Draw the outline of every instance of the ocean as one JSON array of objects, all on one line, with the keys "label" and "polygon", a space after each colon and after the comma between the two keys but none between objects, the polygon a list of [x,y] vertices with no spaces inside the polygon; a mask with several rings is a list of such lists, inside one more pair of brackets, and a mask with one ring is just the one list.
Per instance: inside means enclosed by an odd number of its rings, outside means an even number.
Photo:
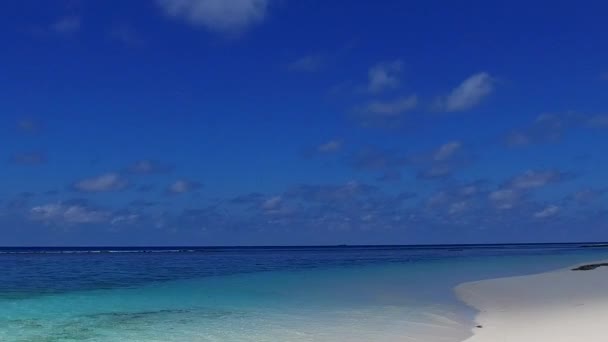
[{"label": "ocean", "polygon": [[200,342],[243,341],[293,342],[306,341],[391,341],[455,342],[464,340],[471,333],[475,311],[459,301],[453,293],[453,287],[462,282],[548,271],[580,263],[608,258],[608,248],[590,248],[584,244],[528,244],[522,245],[378,246],[290,247],[214,247],[0,248],[0,342],[110,341],[167,341]]}]

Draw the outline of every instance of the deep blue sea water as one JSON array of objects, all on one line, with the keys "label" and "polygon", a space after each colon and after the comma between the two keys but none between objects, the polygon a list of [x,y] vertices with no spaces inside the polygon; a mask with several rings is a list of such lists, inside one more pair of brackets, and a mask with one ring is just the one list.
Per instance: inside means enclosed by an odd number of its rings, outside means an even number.
[{"label": "deep blue sea water", "polygon": [[543,272],[585,262],[608,258],[608,248],[585,248],[580,244],[552,244],[545,245],[407,246],[307,247],[142,248],[138,247],[102,248],[0,248],[0,341],[185,341],[426,341],[460,341],[468,336],[475,312],[456,299],[452,288],[462,282],[506,276]]}]

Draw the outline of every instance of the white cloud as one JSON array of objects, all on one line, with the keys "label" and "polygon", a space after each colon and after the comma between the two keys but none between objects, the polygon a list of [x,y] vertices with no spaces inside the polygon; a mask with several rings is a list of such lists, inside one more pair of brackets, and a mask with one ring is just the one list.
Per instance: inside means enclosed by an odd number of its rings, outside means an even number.
[{"label": "white cloud", "polygon": [[55,204],[48,204],[34,207],[31,209],[31,213],[35,219],[42,219],[44,220],[53,218],[59,216],[63,213],[64,209],[63,205],[59,203]]},{"label": "white cloud", "polygon": [[262,208],[265,210],[269,211],[276,210],[282,203],[282,197],[280,196],[275,196],[265,200],[262,204]]},{"label": "white cloud", "polygon": [[544,209],[537,212],[533,215],[535,218],[540,219],[552,217],[558,214],[560,210],[561,209],[557,206],[553,205],[550,205],[544,208]]},{"label": "white cloud", "polygon": [[433,159],[436,161],[442,161],[447,160],[454,156],[461,148],[463,144],[459,141],[452,141],[441,146],[434,154]]},{"label": "white cloud", "polygon": [[449,112],[464,111],[470,109],[478,104],[494,90],[494,80],[487,72],[481,72],[471,76],[465,80],[448,95],[446,97],[439,99],[438,104],[439,109]]},{"label": "white cloud", "polygon": [[323,55],[319,54],[311,54],[298,59],[288,65],[288,69],[293,71],[312,72],[320,70],[324,63],[325,63],[325,59]]},{"label": "white cloud", "polygon": [[53,32],[61,34],[71,34],[76,32],[80,30],[81,22],[80,17],[76,16],[69,16],[61,19],[53,23],[50,28]]},{"label": "white cloud", "polygon": [[331,140],[326,143],[322,144],[317,148],[318,152],[323,153],[332,153],[340,151],[342,147],[342,141],[340,140]]},{"label": "white cloud", "polygon": [[413,109],[418,105],[418,100],[416,95],[412,95],[408,97],[400,97],[395,100],[391,101],[375,101],[368,104],[364,109],[365,112],[385,117],[393,117],[401,115],[403,113]]},{"label": "white cloud", "polygon": [[269,0],[157,0],[158,5],[171,17],[184,19],[190,23],[197,26],[203,26],[210,30],[218,32],[236,32],[244,30],[251,25],[264,19],[268,6]]},{"label": "white cloud", "polygon": [[168,187],[167,192],[173,194],[181,194],[196,190],[197,189],[201,188],[201,183],[186,180],[177,180]]},{"label": "white cloud", "polygon": [[426,205],[429,213],[435,216],[446,214],[452,216],[457,216],[472,211],[475,207],[476,198],[474,196],[477,192],[477,186],[473,185],[468,185],[464,186],[460,186],[455,188],[440,190],[428,198]]},{"label": "white cloud", "polygon": [[419,168],[418,178],[430,180],[448,177],[458,170],[468,165],[472,162],[472,158],[463,147],[463,144],[459,141],[452,141],[442,145],[431,151],[418,155],[414,155],[410,157],[410,162]]},{"label": "white cloud", "polygon": [[85,179],[75,183],[73,186],[76,190],[84,192],[100,192],[115,191],[124,189],[129,183],[124,179],[117,173],[108,173],[96,177]]},{"label": "white cloud", "polygon": [[68,205],[61,203],[54,203],[33,207],[30,211],[31,219],[42,221],[49,223],[83,224],[92,223],[100,223],[108,220],[109,216],[107,212],[95,210],[79,205]]},{"label": "white cloud", "polygon": [[521,197],[521,193],[515,190],[511,189],[501,189],[492,192],[489,194],[489,198],[498,209],[510,209],[514,207],[517,203]]},{"label": "white cloud", "polygon": [[261,203],[261,208],[265,214],[274,215],[281,214],[285,214],[290,211],[284,207],[284,201],[282,196],[278,195],[267,199]]},{"label": "white cloud", "polygon": [[466,201],[461,201],[459,202],[453,203],[449,206],[448,213],[451,215],[453,215],[461,213],[467,210],[469,206],[469,203]]},{"label": "white cloud", "polygon": [[128,224],[132,224],[138,221],[140,217],[140,215],[136,214],[130,214],[126,215],[120,215],[116,216],[111,219],[110,224],[115,225]]},{"label": "white cloud", "polygon": [[103,212],[91,210],[87,208],[79,206],[70,206],[64,211],[63,216],[66,222],[75,223],[97,223],[103,221],[107,219],[107,214]]},{"label": "white cloud", "polygon": [[562,179],[562,174],[558,172],[554,171],[528,171],[523,174],[512,179],[509,184],[511,188],[524,190],[537,188],[542,187],[550,183],[556,182]]},{"label": "white cloud", "polygon": [[490,193],[489,196],[490,201],[499,209],[511,209],[523,199],[530,191],[567,179],[568,175],[557,171],[550,170],[548,171],[527,171],[520,175],[508,181],[499,189]]},{"label": "white cloud", "polygon": [[371,68],[368,73],[369,81],[368,86],[368,90],[371,92],[376,93],[386,89],[396,88],[400,84],[399,75],[402,69],[402,61],[396,59],[396,61],[380,63]]},{"label": "white cloud", "polygon": [[513,147],[524,146],[532,144],[545,143],[552,143],[560,141],[567,131],[571,128],[578,125],[582,117],[572,113],[568,113],[559,115],[551,114],[540,114],[537,118],[531,125],[522,129],[514,131],[507,136],[506,141],[507,145]]}]

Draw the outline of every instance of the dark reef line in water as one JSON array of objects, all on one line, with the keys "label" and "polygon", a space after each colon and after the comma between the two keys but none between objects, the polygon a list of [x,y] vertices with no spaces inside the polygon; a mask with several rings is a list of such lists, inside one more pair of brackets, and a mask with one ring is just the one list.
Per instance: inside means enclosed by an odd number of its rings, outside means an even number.
[{"label": "dark reef line in water", "polygon": [[304,251],[335,250],[374,250],[378,251],[387,250],[436,250],[459,251],[473,249],[523,249],[546,248],[608,248],[608,243],[583,243],[532,243],[510,244],[456,244],[434,245],[334,245],[312,246],[173,246],[117,247],[109,246],[87,247],[0,247],[0,254],[102,254],[125,253],[212,253],[238,251]]}]

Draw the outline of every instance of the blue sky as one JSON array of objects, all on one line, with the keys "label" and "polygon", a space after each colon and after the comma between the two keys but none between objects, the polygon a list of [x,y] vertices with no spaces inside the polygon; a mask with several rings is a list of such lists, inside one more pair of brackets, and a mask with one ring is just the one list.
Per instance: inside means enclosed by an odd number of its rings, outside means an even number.
[{"label": "blue sky", "polygon": [[4,158],[0,174],[0,245],[263,245],[608,241],[608,110],[608,52],[606,12],[608,5],[596,0],[577,5],[567,1],[490,3],[486,1],[418,1],[168,0],[116,2],[58,1],[25,1],[0,3],[2,51],[0,55],[0,152]]}]

